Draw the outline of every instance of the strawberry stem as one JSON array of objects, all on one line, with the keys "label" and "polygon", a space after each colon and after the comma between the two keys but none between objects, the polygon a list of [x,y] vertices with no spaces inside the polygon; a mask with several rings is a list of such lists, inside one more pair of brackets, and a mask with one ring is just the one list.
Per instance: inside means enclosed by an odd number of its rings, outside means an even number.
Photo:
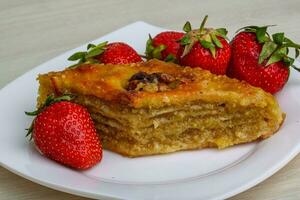
[{"label": "strawberry stem", "polygon": [[199,31],[201,34],[204,29],[205,24],[208,18],[208,15],[206,15],[201,23]]}]

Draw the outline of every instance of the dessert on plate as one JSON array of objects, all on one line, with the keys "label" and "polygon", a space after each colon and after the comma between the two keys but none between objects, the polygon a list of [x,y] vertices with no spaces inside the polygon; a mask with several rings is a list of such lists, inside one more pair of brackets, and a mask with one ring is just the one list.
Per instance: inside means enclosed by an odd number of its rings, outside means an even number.
[{"label": "dessert on plate", "polygon": [[259,88],[254,87],[243,81],[229,78],[224,75],[216,75],[199,68],[184,67],[174,64],[154,59],[146,62],[131,64],[82,64],[74,68],[68,68],[59,72],[50,72],[46,74],[39,75],[38,80],[40,85],[39,89],[38,106],[42,105],[49,95],[60,96],[64,94],[70,94],[74,96],[73,101],[87,108],[93,118],[96,128],[101,136],[103,148],[131,157],[168,153],[183,150],[211,147],[223,148],[235,145],[269,137],[277,131],[284,119],[284,114],[273,96]]}]

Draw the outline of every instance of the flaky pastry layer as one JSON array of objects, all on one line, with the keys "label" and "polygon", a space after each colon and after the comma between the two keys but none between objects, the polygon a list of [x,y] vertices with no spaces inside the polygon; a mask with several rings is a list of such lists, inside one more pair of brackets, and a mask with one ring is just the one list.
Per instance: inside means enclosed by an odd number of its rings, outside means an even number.
[{"label": "flaky pastry layer", "polygon": [[[139,156],[174,152],[174,151],[212,147],[222,148],[259,139],[268,137],[278,130],[283,120],[284,116],[275,98],[261,89],[240,81],[223,76],[217,76],[205,70],[182,67],[175,64],[154,60],[148,62],[128,65],[104,65],[100,64],[82,65],[77,68],[69,69],[59,72],[51,72],[47,74],[39,75],[38,80],[40,84],[38,102],[39,107],[48,95],[53,94],[57,96],[68,93],[76,96],[74,101],[87,107],[90,112],[98,131],[102,138],[104,147],[127,156]],[[176,87],[169,90],[156,92],[140,91],[127,91],[128,80],[135,74],[140,72],[153,73],[164,73],[169,74],[181,81]]]}]

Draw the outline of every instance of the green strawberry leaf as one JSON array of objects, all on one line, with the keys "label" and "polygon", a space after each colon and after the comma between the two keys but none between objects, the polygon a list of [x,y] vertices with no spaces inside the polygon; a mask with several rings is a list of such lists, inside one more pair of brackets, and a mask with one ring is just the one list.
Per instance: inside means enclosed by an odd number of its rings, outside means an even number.
[{"label": "green strawberry leaf", "polygon": [[205,48],[209,49],[210,48],[215,47],[213,43],[211,42],[206,41],[208,40],[200,40],[200,44]]},{"label": "green strawberry leaf", "polygon": [[283,62],[288,66],[293,66],[294,60],[295,59],[285,56],[287,57],[283,57]]},{"label": "green strawberry leaf", "polygon": [[286,66],[292,66],[294,62],[294,59],[290,57],[288,57],[289,52],[289,48],[294,48],[295,50],[295,60],[299,55],[299,51],[300,45],[295,43],[291,40],[290,39],[285,37],[284,34],[285,33],[276,33],[272,35],[272,37],[274,41],[278,46],[277,49],[279,49],[275,51],[269,60],[267,64],[273,63],[279,61],[279,58],[284,62]]},{"label": "green strawberry leaf", "polygon": [[191,41],[191,39],[187,45],[185,45],[182,55],[181,54],[181,58],[182,58],[188,54],[191,50],[193,47],[195,43],[195,41]]},{"label": "green strawberry leaf", "polygon": [[90,49],[87,53],[85,57],[86,59],[94,57],[101,54],[105,51],[105,48],[108,43],[106,40],[105,42],[103,42],[97,45],[98,46],[88,44],[90,45],[88,45],[88,49]]},{"label": "green strawberry leaf", "polygon": [[207,35],[203,35],[202,37],[197,37],[198,41],[201,42],[199,41],[204,40],[205,41],[213,44],[213,40],[212,39],[211,34],[205,34]]},{"label": "green strawberry leaf", "polygon": [[284,37],[285,39],[284,34],[285,33],[280,32],[282,33],[276,33],[272,35],[273,40],[276,44],[281,45],[284,41]]},{"label": "green strawberry leaf", "polygon": [[216,51],[215,47],[213,47],[209,48],[209,49],[214,59],[215,57],[216,59]]},{"label": "green strawberry leaf", "polygon": [[88,50],[91,48],[93,48],[97,46],[93,44],[88,44],[87,49]]},{"label": "green strawberry leaf", "polygon": [[164,60],[166,62],[176,62],[176,58],[173,54],[169,54]]},{"label": "green strawberry leaf", "polygon": [[288,38],[285,37],[284,40],[283,46],[288,47],[296,48],[299,49],[300,48],[300,44],[297,44],[293,42],[293,41]]},{"label": "green strawberry leaf", "polygon": [[258,27],[256,30],[256,37],[259,43],[263,43],[267,41],[266,33],[267,29],[267,26],[262,26],[264,27]]},{"label": "green strawberry leaf", "polygon": [[91,64],[96,64],[101,62],[97,59],[92,58],[88,58],[86,62],[84,63]]},{"label": "green strawberry leaf", "polygon": [[259,56],[259,64],[262,64],[263,61],[271,56],[274,51],[276,50],[277,46],[275,43],[270,41],[271,42],[268,42],[264,43],[263,48],[262,46],[262,50]]},{"label": "green strawberry leaf", "polygon": [[219,39],[217,38],[215,34],[211,34],[211,37],[215,45],[220,48],[223,48],[223,46]]},{"label": "green strawberry leaf", "polygon": [[105,51],[105,47],[108,43],[108,40],[97,45],[92,44],[88,44],[87,47],[88,52],[79,52],[75,53],[68,58],[69,61],[73,61],[80,60],[76,64],[69,66],[69,68],[73,68],[77,66],[82,63],[86,62],[89,59],[90,62],[88,63],[91,63],[90,57],[91,58],[100,54],[104,52]]},{"label": "green strawberry leaf", "polygon": [[68,58],[69,61],[75,61],[83,58],[84,56],[85,58],[86,52],[77,52],[75,53]]},{"label": "green strawberry leaf", "polygon": [[226,37],[226,36],[228,32],[226,28],[219,28],[215,30],[221,35]]},{"label": "green strawberry leaf", "polygon": [[282,60],[282,55],[280,54],[273,54],[270,58],[266,64],[266,66],[267,66],[274,63],[279,61]]},{"label": "green strawberry leaf", "polygon": [[70,66],[67,68],[74,68],[80,65],[81,64],[86,62],[86,58],[84,57],[80,59],[77,63]]},{"label": "green strawberry leaf", "polygon": [[191,39],[189,35],[186,35],[180,39],[180,45],[184,46],[187,45],[191,44],[192,40],[191,42]]},{"label": "green strawberry leaf", "polygon": [[104,50],[102,46],[98,47],[100,46],[97,46],[93,48],[89,51],[88,51],[86,56],[84,57],[86,58],[90,58],[101,54],[105,51]]},{"label": "green strawberry leaf", "polygon": [[157,47],[155,47],[152,53],[153,58],[159,59],[163,59],[162,58],[161,52],[166,49],[166,46],[164,45],[160,45]]},{"label": "green strawberry leaf", "polygon": [[86,55],[85,57],[86,59],[94,57],[101,54],[105,51],[105,48],[108,43],[106,40],[105,42],[103,42],[97,45],[89,44],[87,48],[89,50]]},{"label": "green strawberry leaf", "polygon": [[186,33],[191,31],[192,29],[191,24],[188,20],[183,27],[183,31],[187,32]]},{"label": "green strawberry leaf", "polygon": [[281,61],[285,56],[286,58],[287,48],[283,47],[280,47],[282,48],[277,49],[271,56],[266,64],[266,66],[267,66],[276,62]]},{"label": "green strawberry leaf", "polygon": [[97,45],[96,47],[102,48],[106,46],[108,43],[108,41],[104,41],[106,42],[103,42]]},{"label": "green strawberry leaf", "polygon": [[215,45],[211,42],[206,41],[208,40],[200,40],[200,44],[205,48],[209,49],[214,59],[216,56],[216,52]]},{"label": "green strawberry leaf", "polygon": [[224,28],[218,28],[217,30],[216,28],[216,33],[214,33],[218,36],[222,37],[227,40],[229,40],[229,38],[227,36],[228,31]]}]

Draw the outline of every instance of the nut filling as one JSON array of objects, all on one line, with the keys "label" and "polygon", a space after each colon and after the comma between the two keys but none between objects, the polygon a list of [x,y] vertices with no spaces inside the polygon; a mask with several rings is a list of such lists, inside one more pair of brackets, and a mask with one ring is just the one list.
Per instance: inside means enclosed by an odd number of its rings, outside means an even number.
[{"label": "nut filling", "polygon": [[174,89],[180,84],[184,82],[179,79],[169,74],[163,73],[153,73],[149,74],[141,71],[135,74],[130,78],[126,89],[129,91],[136,91],[157,92],[161,92],[169,90]]}]

